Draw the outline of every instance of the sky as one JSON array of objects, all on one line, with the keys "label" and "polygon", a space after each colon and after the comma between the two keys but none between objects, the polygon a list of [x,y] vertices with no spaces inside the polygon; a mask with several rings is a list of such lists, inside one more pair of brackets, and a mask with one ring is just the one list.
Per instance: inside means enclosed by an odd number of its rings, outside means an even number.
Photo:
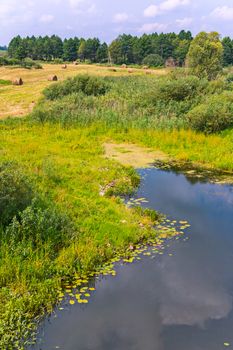
[{"label": "sky", "polygon": [[98,37],[103,41],[110,42],[120,34],[125,33],[135,35],[142,35],[143,33],[180,31],[182,29],[189,29],[195,34],[203,30],[208,31],[216,30],[223,36],[229,35],[233,37],[233,0],[121,0],[0,0],[0,45],[8,44],[11,39],[16,35],[27,36],[49,35],[56,34],[63,38],[76,36],[85,38],[90,37]]}]

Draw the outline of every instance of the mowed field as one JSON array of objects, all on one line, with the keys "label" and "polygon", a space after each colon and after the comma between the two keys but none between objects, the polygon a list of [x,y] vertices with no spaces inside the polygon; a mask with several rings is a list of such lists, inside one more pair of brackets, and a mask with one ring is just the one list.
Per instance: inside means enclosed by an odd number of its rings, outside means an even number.
[{"label": "mowed field", "polygon": [[[91,65],[72,65],[74,64],[67,65],[67,69],[62,69],[62,65],[45,64],[42,69],[37,70],[33,69],[29,70],[27,69],[8,67],[0,67],[0,79],[7,80],[12,80],[21,77],[24,82],[24,86],[0,85],[0,103],[1,107],[0,114],[0,119],[11,117],[21,117],[28,114],[32,109],[41,96],[43,89],[54,82],[47,81],[50,75],[57,75],[59,80],[59,81],[79,74],[87,74],[101,76],[119,76],[131,74],[144,74],[148,73],[141,69],[131,69],[129,74],[129,69]],[[166,69],[159,69],[157,70],[150,70],[149,73],[156,75],[166,75],[167,71]]]}]

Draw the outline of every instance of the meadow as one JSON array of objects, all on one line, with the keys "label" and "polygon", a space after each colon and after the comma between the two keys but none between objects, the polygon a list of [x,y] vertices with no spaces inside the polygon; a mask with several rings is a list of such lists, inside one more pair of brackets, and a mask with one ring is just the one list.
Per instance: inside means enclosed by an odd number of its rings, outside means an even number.
[{"label": "meadow", "polygon": [[[24,80],[24,86],[14,86],[10,85],[6,87],[0,84],[0,105],[1,103],[0,119],[8,117],[21,117],[27,115],[33,108],[38,101],[42,94],[43,89],[52,84],[48,80],[49,76],[57,75],[58,79],[62,81],[67,78],[80,74],[90,74],[98,76],[124,76],[129,74],[127,69],[122,69],[118,67],[111,67],[81,64],[77,66],[72,64],[67,64],[67,69],[62,69],[62,64],[43,64],[43,69],[28,69],[5,66],[6,67],[0,67],[0,79],[10,81],[20,77]],[[166,69],[161,69],[157,70],[149,70],[156,75],[163,75],[167,74]],[[140,69],[133,69],[133,74],[146,74]]]},{"label": "meadow", "polygon": [[[170,72],[163,69],[147,75],[141,70],[135,70],[135,75],[120,68],[114,73],[109,67],[85,66],[70,66],[65,70],[53,65],[46,65],[43,70],[1,69],[1,79],[10,80],[17,72],[25,81],[25,85],[18,87],[8,85],[0,87],[0,100],[3,106],[2,116],[21,116],[31,111],[27,117],[3,119],[0,124],[0,195],[1,199],[0,258],[0,345],[1,349],[24,349],[35,327],[35,323],[46,313],[51,312],[60,295],[63,282],[77,276],[83,278],[117,256],[129,256],[129,247],[160,233],[152,228],[158,217],[155,213],[125,206],[121,196],[130,195],[137,187],[140,180],[133,166],[126,166],[113,157],[106,157],[106,144],[136,145],[131,154],[147,148],[147,154],[162,155],[170,159],[187,160],[208,168],[225,170],[231,174],[233,170],[232,89],[231,79],[226,75],[213,82],[198,79],[186,75],[185,71]],[[52,84],[47,81],[47,75],[58,72],[61,82]]]}]

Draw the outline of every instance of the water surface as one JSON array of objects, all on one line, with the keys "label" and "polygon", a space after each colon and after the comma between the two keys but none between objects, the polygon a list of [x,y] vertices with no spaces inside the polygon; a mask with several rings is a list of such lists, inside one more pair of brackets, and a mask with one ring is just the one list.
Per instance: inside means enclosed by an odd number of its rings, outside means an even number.
[{"label": "water surface", "polygon": [[145,197],[149,201],[144,206],[158,210],[176,220],[188,220],[191,225],[182,239],[170,241],[163,255],[158,255],[154,258],[144,257],[141,261],[129,265],[117,266],[117,276],[104,278],[96,282],[96,291],[91,297],[88,305],[67,305],[63,311],[57,310],[53,316],[45,321],[40,330],[40,339],[33,349],[50,350],[54,349],[71,350],[217,350],[224,349],[224,343],[231,344],[229,349],[233,348],[233,312],[232,308],[233,296],[233,187],[216,185],[188,180],[183,175],[154,169],[139,170],[142,180],[142,184],[135,198]]}]

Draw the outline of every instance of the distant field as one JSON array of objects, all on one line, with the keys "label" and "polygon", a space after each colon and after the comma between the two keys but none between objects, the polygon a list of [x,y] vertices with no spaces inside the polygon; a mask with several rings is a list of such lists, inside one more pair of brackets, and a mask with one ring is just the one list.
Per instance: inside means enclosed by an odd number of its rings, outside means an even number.
[{"label": "distant field", "polygon": [[4,56],[8,53],[7,52],[6,50],[0,50],[0,56]]},{"label": "distant field", "polygon": [[[18,77],[22,78],[24,82],[24,86],[15,86],[11,85],[7,86],[0,86],[0,103],[1,107],[0,114],[0,119],[13,116],[23,116],[30,112],[40,97],[44,88],[51,84],[48,80],[48,75],[57,75],[59,80],[64,80],[65,78],[74,76],[77,74],[82,74],[86,73],[101,76],[116,76],[127,75],[129,74],[128,69],[116,68],[116,72],[114,72],[108,67],[89,65],[68,65],[67,69],[62,69],[60,65],[45,64],[42,70],[30,70],[19,68],[0,67],[0,79],[12,80]],[[158,70],[151,70],[152,74],[161,75],[165,75],[168,71],[164,69],[160,69]],[[145,74],[145,71],[138,69],[133,69],[133,74]]]}]

